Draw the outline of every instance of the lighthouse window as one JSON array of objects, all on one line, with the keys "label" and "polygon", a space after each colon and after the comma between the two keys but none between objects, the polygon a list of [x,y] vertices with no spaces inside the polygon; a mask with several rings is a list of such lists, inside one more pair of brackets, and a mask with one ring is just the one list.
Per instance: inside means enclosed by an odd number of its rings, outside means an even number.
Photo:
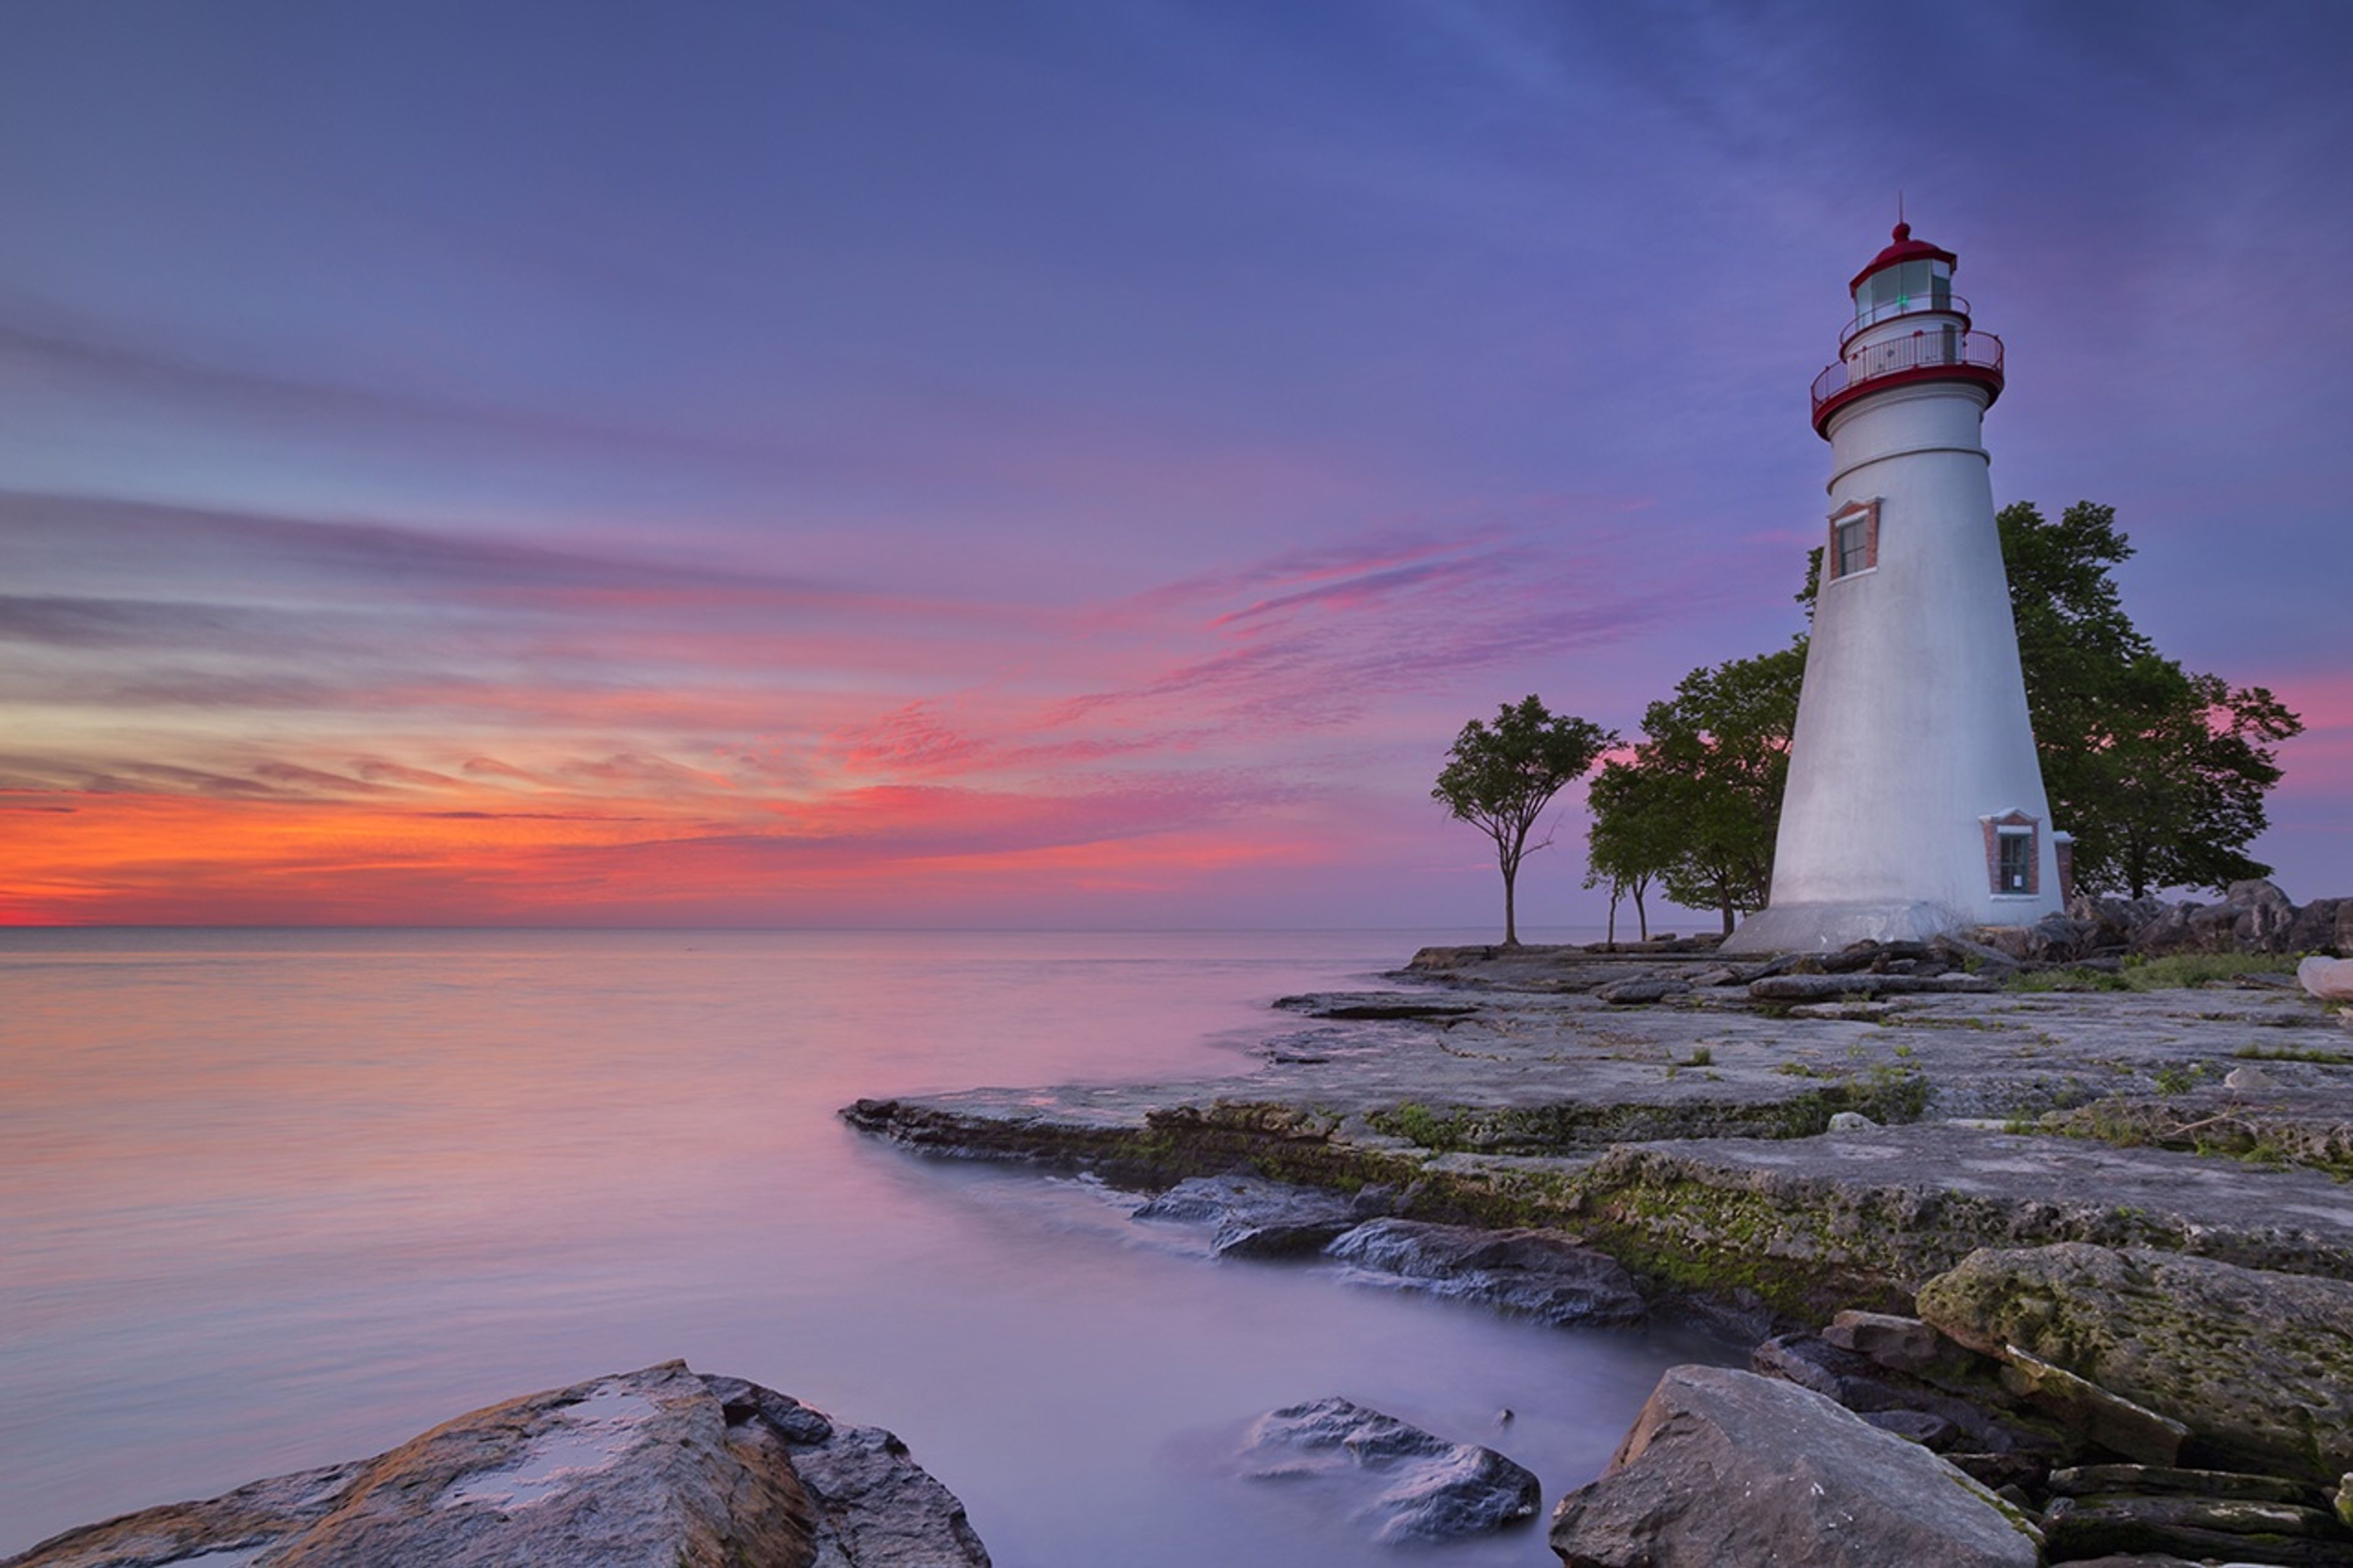
[{"label": "lighthouse window", "polygon": [[1827,561],[1827,576],[1831,582],[1875,568],[1878,539],[1877,501],[1852,503],[1831,518]]},{"label": "lighthouse window", "polygon": [[2028,893],[2034,890],[2034,841],[2032,829],[2004,829],[1998,834],[1999,861],[1996,890],[2004,893]]},{"label": "lighthouse window", "polygon": [[1997,896],[2030,896],[2039,893],[2039,820],[2015,809],[1998,816],[1982,818],[1985,835],[1986,862],[1993,893]]},{"label": "lighthouse window", "polygon": [[1837,552],[1836,576],[1851,575],[1862,570],[1869,564],[1866,519],[1856,518],[1839,524],[1837,531]]}]

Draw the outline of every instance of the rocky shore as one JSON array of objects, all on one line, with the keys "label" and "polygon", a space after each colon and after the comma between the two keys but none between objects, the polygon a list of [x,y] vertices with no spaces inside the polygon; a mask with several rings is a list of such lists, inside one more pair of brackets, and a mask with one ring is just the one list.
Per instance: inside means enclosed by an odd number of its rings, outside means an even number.
[{"label": "rocky shore", "polygon": [[[1135,1223],[1201,1226],[1216,1255],[1240,1260],[1319,1254],[1364,1282],[1446,1296],[1560,1328],[1695,1320],[1746,1346],[1746,1367],[1679,1366],[1664,1373],[1603,1474],[1556,1500],[1547,1542],[1568,1568],[1722,1564],[2353,1564],[2353,963],[2290,956],[2353,944],[2353,899],[2295,908],[2268,884],[2242,884],[2220,906],[2084,903],[2039,925],[1734,965],[1699,939],[1618,948],[1426,948],[1378,989],[1283,997],[1250,1069],[1203,1080],[861,1100],[841,1112],[853,1126],[923,1154],[1084,1172],[1135,1194]],[[784,1564],[790,1568],[984,1568],[990,1559],[956,1501],[888,1431],[848,1426],[771,1389],[670,1363],[490,1405],[382,1454],[69,1531],[0,1568],[291,1568],[297,1564]],[[1428,1432],[1336,1396],[1268,1411],[1250,1426],[1234,1477],[1305,1489],[1361,1530],[1367,1551],[1514,1528],[1541,1512],[1546,1483],[1498,1448]]]},{"label": "rocky shore", "polygon": [[2295,908],[2267,884],[2248,884],[2218,907],[2083,905],[2040,926],[1741,965],[1717,962],[1704,942],[1662,941],[1630,952],[1561,948],[1425,949],[1382,990],[1284,997],[1254,1069],[1219,1079],[1134,1086],[987,1089],[850,1105],[850,1124],[923,1153],[1083,1171],[1146,1196],[1138,1217],[1206,1223],[1228,1257],[1321,1252],[1402,1288],[1439,1290],[1561,1324],[1697,1317],[1753,1343],[1749,1372],[1680,1367],[1664,1378],[1605,1476],[1559,1502],[1550,1541],[1577,1568],[1740,1562],[2020,1563],[2108,1561],[2353,1563],[2353,1047],[2347,1022],[2275,956],[2353,940],[2353,900]]}]

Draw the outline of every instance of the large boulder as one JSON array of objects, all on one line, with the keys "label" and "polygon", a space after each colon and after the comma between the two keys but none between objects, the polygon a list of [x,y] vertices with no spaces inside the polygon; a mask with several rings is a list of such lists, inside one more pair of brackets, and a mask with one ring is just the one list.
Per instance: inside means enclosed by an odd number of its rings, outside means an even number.
[{"label": "large boulder", "polygon": [[1602,1478],[1564,1499],[1554,1514],[1550,1543],[1567,1568],[1887,1568],[1891,1564],[1936,1564],[1943,1568],[2031,1568],[2041,1561],[2039,1535],[2031,1524],[1973,1479],[1919,1445],[1873,1426],[1821,1395],[1788,1383],[1722,1368],[1682,1366],[1665,1373]]},{"label": "large boulder", "polygon": [[2298,910],[2288,934],[2284,950],[2291,952],[2332,952],[2340,957],[2353,958],[2353,898],[2318,899]]},{"label": "large boulder", "polygon": [[1370,1526],[1374,1541],[1385,1545],[1443,1540],[1490,1531],[1533,1517],[1541,1503],[1541,1484],[1533,1473],[1493,1449],[1471,1444],[1451,1444],[1420,1428],[1337,1396],[1271,1411],[1252,1424],[1244,1453],[1245,1473],[1259,1480],[1320,1481],[1373,1494],[1353,1509],[1351,1516]]},{"label": "large boulder", "polygon": [[2079,900],[2070,910],[2070,915],[2092,921],[2102,942],[2120,928],[2132,951],[2147,955],[2193,952],[2281,953],[2338,946],[2353,933],[2342,900],[2323,900],[2300,910],[2275,884],[2259,879],[2231,883],[2219,904],[2192,901],[2167,904],[2155,900]]},{"label": "large boulder", "polygon": [[2283,890],[2266,879],[2247,879],[2229,885],[2224,906],[2237,910],[2231,931],[2237,950],[2253,952],[2280,952],[2287,950],[2288,940],[2299,912]]},{"label": "large boulder", "polygon": [[2096,950],[2120,948],[2130,944],[2137,931],[2163,914],[2169,907],[2164,900],[2151,897],[2126,899],[2080,894],[2067,904],[2066,915],[2091,927],[2090,944]]},{"label": "large boulder", "polygon": [[1958,1342],[1998,1355],[2014,1347],[2188,1426],[2185,1462],[2288,1476],[2331,1484],[2353,1467],[2353,1282],[2250,1269],[2205,1258],[2066,1242],[2034,1249],[1980,1249],[1918,1291],[1918,1315]]},{"label": "large boulder", "polygon": [[377,1458],[259,1481],[216,1499],[152,1509],[58,1535],[11,1562],[11,1568],[152,1568],[191,1561],[253,1568],[429,1563],[444,1568],[730,1568],[744,1563],[798,1568],[987,1568],[989,1559],[952,1494],[915,1466],[888,1432],[839,1426],[785,1395],[735,1379],[702,1379],[677,1362],[508,1401],[456,1419]]},{"label": "large boulder", "polygon": [[2316,955],[2305,958],[2298,965],[2297,974],[2300,984],[2309,994],[2322,1001],[2353,1003],[2353,958],[2333,959]]},{"label": "large boulder", "polygon": [[1383,1280],[1433,1293],[1478,1301],[1556,1325],[1577,1323],[1625,1324],[1642,1318],[1646,1303],[1631,1278],[1616,1260],[1565,1232],[1536,1228],[1499,1231],[1385,1217],[1359,1226],[1331,1243],[1326,1253]]}]

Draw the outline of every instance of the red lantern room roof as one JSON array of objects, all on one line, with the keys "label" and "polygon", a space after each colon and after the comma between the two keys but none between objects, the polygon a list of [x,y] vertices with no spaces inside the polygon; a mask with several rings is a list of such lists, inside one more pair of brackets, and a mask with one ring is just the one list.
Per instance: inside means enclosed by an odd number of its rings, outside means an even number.
[{"label": "red lantern room roof", "polygon": [[1941,260],[1949,265],[1957,265],[1957,258],[1955,254],[1926,242],[1912,239],[1909,223],[1900,222],[1894,226],[1892,242],[1858,272],[1849,285],[1851,293],[1859,289],[1867,278],[1887,267],[1909,260],[1930,259]]}]

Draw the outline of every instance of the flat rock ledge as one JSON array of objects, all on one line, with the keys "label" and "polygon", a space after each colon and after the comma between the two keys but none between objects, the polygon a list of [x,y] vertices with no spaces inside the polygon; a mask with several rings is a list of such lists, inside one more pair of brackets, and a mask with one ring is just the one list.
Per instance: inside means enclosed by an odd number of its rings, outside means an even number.
[{"label": "flat rock ledge", "polygon": [[8,1561],[1,1568],[389,1568],[393,1565],[490,1568],[986,1568],[990,1560],[955,1497],[918,1467],[892,1433],[842,1425],[786,1395],[740,1379],[699,1375],[673,1362],[518,1398],[463,1415],[376,1458],[260,1480],[216,1499],[157,1507],[62,1533]]}]

